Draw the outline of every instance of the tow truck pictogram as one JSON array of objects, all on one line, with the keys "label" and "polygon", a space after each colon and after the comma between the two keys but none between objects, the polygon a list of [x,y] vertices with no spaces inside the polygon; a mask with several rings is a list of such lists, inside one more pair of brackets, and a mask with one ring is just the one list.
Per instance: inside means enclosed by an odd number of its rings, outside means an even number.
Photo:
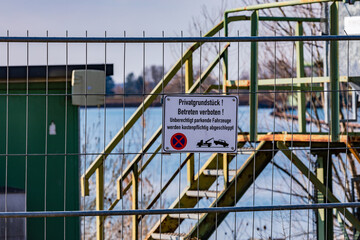
[{"label": "tow truck pictogram", "polygon": [[207,147],[211,147],[212,144],[213,143],[209,142],[215,138],[211,138],[207,140],[206,141],[202,140],[197,143],[198,148],[199,147],[203,147],[203,146]]},{"label": "tow truck pictogram", "polygon": [[[215,140],[214,139],[215,138],[211,138],[207,140],[201,140],[197,143],[197,147],[201,148],[202,147],[206,147],[210,148],[214,142],[214,144],[217,146],[220,145],[225,148],[229,146],[229,145],[226,141],[221,139]],[[213,140],[213,143],[211,141]]]}]

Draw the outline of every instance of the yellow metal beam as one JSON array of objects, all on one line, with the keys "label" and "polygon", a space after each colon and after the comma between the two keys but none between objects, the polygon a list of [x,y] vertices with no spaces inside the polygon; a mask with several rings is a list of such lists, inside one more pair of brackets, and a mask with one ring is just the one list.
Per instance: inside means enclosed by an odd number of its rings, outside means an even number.
[{"label": "yellow metal beam", "polygon": [[[266,79],[259,79],[258,81],[258,85],[261,86],[274,86],[276,82],[276,86],[280,85],[299,84],[303,84],[305,83],[310,84],[330,82],[330,81],[329,77],[304,77],[298,78],[300,77],[296,77],[292,78],[286,78]],[[248,80],[230,80],[226,82],[228,86],[235,86],[246,87],[250,86],[250,81]],[[340,82],[346,82],[351,81],[352,77],[342,76],[340,78]]]},{"label": "yellow metal beam", "polygon": [[[193,64],[192,57],[193,56],[189,57],[185,63],[185,93],[188,93],[193,84],[194,84],[193,79]],[[187,163],[187,183],[190,187],[194,179],[194,157],[192,154],[192,157],[190,157]],[[189,156],[189,154],[186,155]]]},{"label": "yellow metal beam", "polygon": [[[132,190],[132,210],[134,210],[138,209],[138,169],[137,164],[135,164],[132,173],[132,183],[133,181]],[[134,215],[132,217],[132,240],[137,240],[139,232],[138,231],[138,225],[139,221],[138,220],[138,216]]]},{"label": "yellow metal beam", "polygon": [[[98,169],[97,167],[96,174],[96,210],[101,211],[99,210],[104,210],[104,170],[103,165],[102,163]],[[104,238],[104,217],[102,216],[96,216],[96,223],[97,233],[96,231],[97,240],[103,240]]]},{"label": "yellow metal beam", "polygon": [[[310,134],[294,133],[288,133],[284,132],[286,133],[258,133],[258,136],[257,141],[276,141],[291,142],[289,141],[296,142],[319,142],[328,143],[331,138],[328,134],[324,133],[314,133]],[[360,142],[360,134],[356,133],[350,134],[346,135],[340,135],[340,142],[345,143],[350,139],[353,142]],[[238,134],[238,142],[248,142],[249,140],[249,134],[247,133],[240,133],[242,134]]]},{"label": "yellow metal beam", "polygon": [[356,148],[353,147],[350,141],[347,141],[346,143],[347,147],[351,153],[352,153],[356,160],[360,163],[360,157],[359,153]]}]

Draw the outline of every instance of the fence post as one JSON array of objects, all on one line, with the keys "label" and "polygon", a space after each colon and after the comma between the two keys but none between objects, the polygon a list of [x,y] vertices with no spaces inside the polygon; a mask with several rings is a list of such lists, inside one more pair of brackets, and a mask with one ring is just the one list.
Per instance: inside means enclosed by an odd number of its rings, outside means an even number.
[{"label": "fence post", "polygon": [[[138,209],[138,168],[137,164],[134,164],[132,174],[132,209],[134,210]],[[132,218],[132,238],[133,240],[137,240],[138,238],[138,224],[139,222],[138,217],[137,215],[133,215]]]},{"label": "fence post", "polygon": [[[330,41],[330,79],[331,101],[331,141],[335,142],[339,140],[339,123],[340,125],[339,118],[339,84],[338,53],[339,49],[338,48],[338,41]],[[338,35],[338,2],[333,2],[330,7],[330,35]]]},{"label": "fence post", "polygon": [[[306,99],[304,90],[305,84],[298,84],[301,88],[302,89],[297,92],[297,106],[298,116],[299,132],[304,133],[306,132]],[[296,42],[297,64],[296,68],[297,72],[297,78],[300,78],[305,77],[304,68],[304,58],[303,43],[302,41],[298,41]],[[296,35],[298,36],[302,36],[303,34],[303,27],[302,22],[297,22]]]},{"label": "fence post", "polygon": [[[104,170],[103,165],[102,163],[96,171],[96,210],[104,210]],[[97,236],[97,240],[103,240],[104,238],[104,217],[102,216],[97,216],[96,218]]]},{"label": "fence post", "polygon": [[[257,82],[258,78],[257,74],[258,74],[258,42],[251,42],[250,71],[250,98],[249,102],[250,108],[250,141],[256,141],[257,137],[257,119],[258,99],[258,94],[257,96],[258,87]],[[258,36],[258,27],[259,17],[258,10],[255,10],[251,16],[251,36]]]}]

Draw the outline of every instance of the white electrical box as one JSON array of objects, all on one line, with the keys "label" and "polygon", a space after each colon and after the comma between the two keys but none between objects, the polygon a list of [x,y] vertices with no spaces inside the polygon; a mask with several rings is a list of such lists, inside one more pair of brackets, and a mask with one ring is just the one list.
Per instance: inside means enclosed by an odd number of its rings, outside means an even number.
[{"label": "white electrical box", "polygon": [[80,106],[96,106],[104,104],[105,96],[105,92],[106,76],[105,71],[97,70],[73,70],[72,73],[72,104]]}]

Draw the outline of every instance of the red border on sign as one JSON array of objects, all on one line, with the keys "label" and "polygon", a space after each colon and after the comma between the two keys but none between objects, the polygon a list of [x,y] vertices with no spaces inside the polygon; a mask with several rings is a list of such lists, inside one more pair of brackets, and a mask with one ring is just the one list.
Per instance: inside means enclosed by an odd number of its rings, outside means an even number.
[{"label": "red border on sign", "polygon": [[[176,150],[180,150],[184,148],[187,144],[187,139],[185,135],[181,133],[177,133],[173,135],[170,140],[171,146]],[[184,138],[184,144],[183,144],[179,141],[183,140]],[[173,141],[175,138],[176,143],[174,144],[173,145]],[[177,146],[179,144],[182,146]],[[178,138],[179,137],[181,138]]]}]

